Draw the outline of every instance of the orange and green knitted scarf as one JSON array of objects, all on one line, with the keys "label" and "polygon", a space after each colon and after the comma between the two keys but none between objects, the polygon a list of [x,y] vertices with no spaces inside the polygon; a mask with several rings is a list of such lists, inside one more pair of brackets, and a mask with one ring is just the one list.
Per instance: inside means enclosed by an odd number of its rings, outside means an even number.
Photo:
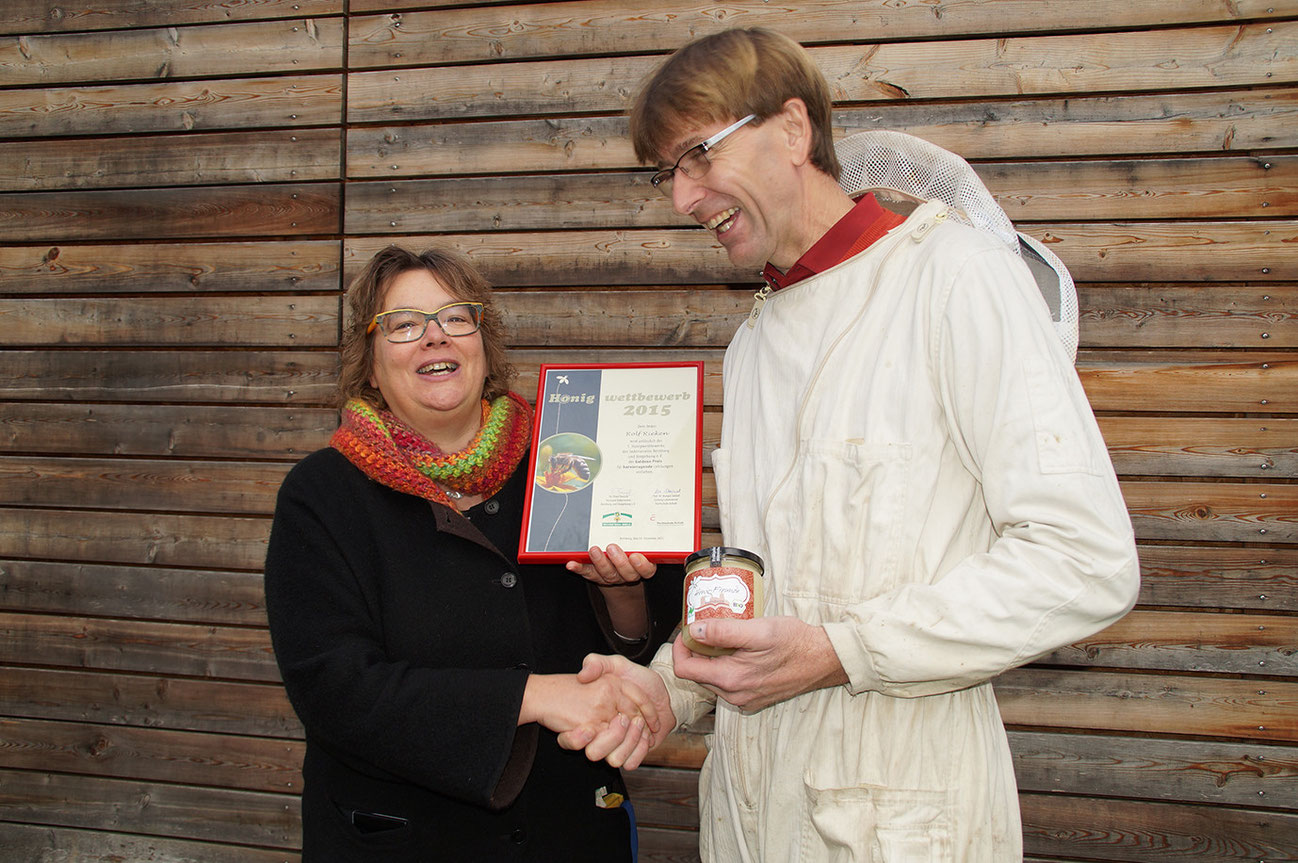
[{"label": "orange and green knitted scarf", "polygon": [[329,443],[375,481],[398,491],[441,503],[456,509],[446,490],[490,497],[501,489],[517,467],[526,452],[531,440],[531,409],[523,398],[511,392],[490,402],[483,400],[481,430],[463,451],[447,454],[389,412],[377,410],[362,400],[353,398],[343,407],[341,424]]}]

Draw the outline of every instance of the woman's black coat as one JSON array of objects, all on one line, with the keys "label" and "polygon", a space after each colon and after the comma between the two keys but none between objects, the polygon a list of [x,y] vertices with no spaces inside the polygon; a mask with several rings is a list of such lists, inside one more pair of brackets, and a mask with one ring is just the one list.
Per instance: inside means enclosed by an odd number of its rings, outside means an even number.
[{"label": "woman's black coat", "polygon": [[[554,860],[630,860],[627,811],[596,806],[599,791],[626,793],[618,771],[558,747],[554,734],[535,724],[516,726],[528,674],[575,672],[588,652],[611,652],[606,614],[597,620],[588,583],[559,566],[519,566],[516,558],[527,459],[500,493],[461,516],[448,508],[385,487],[367,477],[336,450],[324,449],[307,457],[289,473],[280,491],[267,555],[265,589],[273,643],[289,697],[307,732],[303,805],[303,861]],[[645,660],[678,622],[681,572],[676,566],[662,568],[647,584],[655,632],[638,658]]]}]

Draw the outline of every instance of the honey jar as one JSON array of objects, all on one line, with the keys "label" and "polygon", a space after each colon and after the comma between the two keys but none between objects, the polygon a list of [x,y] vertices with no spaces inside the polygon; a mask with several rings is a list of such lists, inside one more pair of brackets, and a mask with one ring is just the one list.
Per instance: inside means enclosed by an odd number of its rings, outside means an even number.
[{"label": "honey jar", "polygon": [[760,616],[763,603],[763,582],[764,566],[760,556],[743,549],[719,546],[700,549],[685,558],[682,641],[691,651],[712,657],[732,653],[734,648],[718,648],[696,642],[689,636],[688,625],[697,621],[713,619],[752,619]]}]

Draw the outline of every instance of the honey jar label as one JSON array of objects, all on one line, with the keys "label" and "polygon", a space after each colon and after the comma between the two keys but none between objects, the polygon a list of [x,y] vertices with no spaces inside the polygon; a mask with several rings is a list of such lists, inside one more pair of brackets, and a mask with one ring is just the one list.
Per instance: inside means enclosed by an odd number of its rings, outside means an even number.
[{"label": "honey jar label", "polygon": [[686,595],[685,624],[693,623],[696,619],[719,618],[751,618],[753,614],[752,572],[738,567],[710,567],[690,575]]}]

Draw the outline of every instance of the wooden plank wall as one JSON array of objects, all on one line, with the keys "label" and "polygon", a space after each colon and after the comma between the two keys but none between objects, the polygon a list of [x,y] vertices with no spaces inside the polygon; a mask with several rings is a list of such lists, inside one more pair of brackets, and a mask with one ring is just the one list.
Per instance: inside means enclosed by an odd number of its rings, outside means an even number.
[{"label": "wooden plank wall", "polygon": [[[701,359],[708,365],[708,440],[718,437],[720,355],[755,286],[752,274],[734,271],[710,236],[673,215],[632,161],[623,114],[640,78],[678,44],[729,25],[769,25],[807,44],[835,87],[837,132],[896,127],[968,156],[1023,230],[1049,243],[1077,277],[1082,318],[1078,368],[1117,465],[1143,553],[1140,607],[1110,630],[997,681],[1021,785],[1027,855],[1038,861],[1274,861],[1298,859],[1298,35],[1298,0],[1014,0],[737,2],[594,0],[528,3],[452,0],[7,0],[0,25],[0,615],[0,843],[7,861],[283,861],[297,859],[301,732],[279,686],[264,626],[260,572],[275,487],[292,461],[327,441],[342,284],[374,250],[391,241],[461,247],[499,284],[527,394],[541,358],[598,360]],[[697,860],[695,777],[703,728],[676,735],[634,779],[646,861]],[[705,520],[716,540],[714,497]]]}]

